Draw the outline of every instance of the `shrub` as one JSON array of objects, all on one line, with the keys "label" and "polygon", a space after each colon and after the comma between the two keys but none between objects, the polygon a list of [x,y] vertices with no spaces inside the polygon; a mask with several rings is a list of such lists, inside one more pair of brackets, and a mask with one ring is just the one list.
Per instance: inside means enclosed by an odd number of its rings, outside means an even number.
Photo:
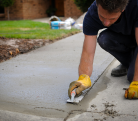
[{"label": "shrub", "polygon": [[14,4],[14,0],[0,0],[0,6],[5,7],[7,7],[8,21],[9,19],[9,7]]},{"label": "shrub", "polygon": [[0,6],[7,7],[11,6],[12,4],[13,6],[14,0],[0,0]]},{"label": "shrub", "polygon": [[82,12],[84,12],[88,11],[88,9],[90,6],[94,1],[95,0],[74,0],[74,2]]}]

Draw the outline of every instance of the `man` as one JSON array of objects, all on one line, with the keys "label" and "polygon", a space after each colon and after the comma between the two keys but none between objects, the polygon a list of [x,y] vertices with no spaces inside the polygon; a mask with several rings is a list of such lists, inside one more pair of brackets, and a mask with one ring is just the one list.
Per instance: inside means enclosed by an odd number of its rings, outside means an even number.
[{"label": "man", "polygon": [[[94,56],[96,45],[96,40],[97,40],[100,46],[105,50],[111,54],[121,63],[119,66],[112,70],[111,75],[114,76],[122,76],[127,74],[127,77],[131,84],[125,93],[125,98],[129,98],[130,99],[134,98],[138,98],[138,55],[137,57],[138,49],[138,0],[95,0],[88,10],[87,14],[85,16],[83,24],[83,32],[85,36],[81,58],[79,68],[79,79],[76,81],[74,81],[70,84],[68,92],[69,98],[71,93],[71,92],[75,87],[76,89],[77,87],[76,92],[78,95],[84,90],[90,87],[91,86],[91,82],[90,77],[92,73]],[[101,32],[98,38],[97,37],[98,30],[103,28],[107,28],[107,29]]]}]

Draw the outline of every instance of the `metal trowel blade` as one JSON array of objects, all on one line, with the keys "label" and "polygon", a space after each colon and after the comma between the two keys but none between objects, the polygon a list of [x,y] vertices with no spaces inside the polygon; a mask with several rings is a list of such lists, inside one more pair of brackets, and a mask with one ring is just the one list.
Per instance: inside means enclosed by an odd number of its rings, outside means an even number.
[{"label": "metal trowel blade", "polygon": [[73,101],[69,98],[67,101],[67,103],[78,104],[84,97],[88,92],[90,89],[89,87],[88,89],[84,90],[80,96],[76,97],[74,97],[74,101]]}]

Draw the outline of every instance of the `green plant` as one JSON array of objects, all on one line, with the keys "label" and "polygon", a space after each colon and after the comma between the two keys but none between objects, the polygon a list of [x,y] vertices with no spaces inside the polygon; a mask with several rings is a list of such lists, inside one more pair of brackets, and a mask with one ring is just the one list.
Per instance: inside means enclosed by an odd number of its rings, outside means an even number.
[{"label": "green plant", "polygon": [[50,6],[46,11],[46,12],[49,16],[54,14],[56,12],[56,8],[52,6]]},{"label": "green plant", "polygon": [[11,6],[12,4],[13,6],[14,0],[0,0],[0,6],[7,7]]},{"label": "green plant", "polygon": [[88,11],[88,9],[90,6],[94,1],[95,0],[74,0],[74,2],[81,11],[84,12]]},{"label": "green plant", "polygon": [[5,7],[7,7],[8,21],[9,19],[9,6],[13,5],[14,4],[14,0],[0,0],[0,6]]}]

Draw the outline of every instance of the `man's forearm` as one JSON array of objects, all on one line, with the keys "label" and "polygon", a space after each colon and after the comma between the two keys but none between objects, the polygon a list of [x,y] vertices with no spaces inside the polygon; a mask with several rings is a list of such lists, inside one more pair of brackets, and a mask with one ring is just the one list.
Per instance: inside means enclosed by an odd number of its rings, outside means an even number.
[{"label": "man's forearm", "polygon": [[[138,52],[137,55],[135,63],[135,67],[134,74],[133,81],[138,81]],[[138,27],[136,27],[135,30],[135,36],[137,44],[138,47]]]},{"label": "man's forearm", "polygon": [[84,51],[83,50],[82,55],[79,67],[79,76],[83,74],[86,74],[90,77],[92,73],[93,65],[93,56],[88,54],[86,54],[88,53]]},{"label": "man's forearm", "polygon": [[83,49],[80,62],[79,69],[79,76],[83,74],[85,74],[89,76],[90,77],[92,73],[93,65],[94,56],[96,47],[96,42],[97,44],[96,40],[97,38],[96,34],[95,36],[89,36],[85,35],[85,41],[84,39]]},{"label": "man's forearm", "polygon": [[138,81],[138,53],[136,59],[135,64],[135,68],[133,81]]}]

